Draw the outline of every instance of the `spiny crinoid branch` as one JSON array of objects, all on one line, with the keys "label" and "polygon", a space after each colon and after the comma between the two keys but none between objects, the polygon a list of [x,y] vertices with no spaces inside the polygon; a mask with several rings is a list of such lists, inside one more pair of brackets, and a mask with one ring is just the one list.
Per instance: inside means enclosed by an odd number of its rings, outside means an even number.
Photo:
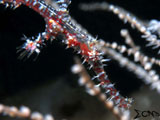
[{"label": "spiny crinoid branch", "polygon": [[150,22],[145,22],[137,18],[136,16],[122,8],[111,4],[106,3],[108,2],[103,2],[101,3],[100,3],[80,4],[80,9],[87,11],[102,10],[109,11],[113,13],[118,16],[120,20],[124,21],[124,23],[125,23],[129,22],[127,23],[131,24],[132,28],[136,28],[137,30],[143,34],[142,37],[143,38],[145,38],[149,43],[148,42],[147,46],[153,46],[153,50],[154,49],[158,48],[158,54],[160,54],[160,49],[159,51],[160,45],[160,21],[156,20],[153,20],[155,19],[148,21]]},{"label": "spiny crinoid branch", "polygon": [[15,117],[28,119],[33,120],[55,120],[53,116],[49,114],[48,114],[44,116],[40,113],[38,112],[32,112],[31,114],[31,110],[27,107],[25,106],[21,106],[19,110],[17,107],[13,106],[6,106],[2,104],[0,104],[0,114],[4,114],[8,116],[12,117],[16,118]]},{"label": "spiny crinoid branch", "polygon": [[[141,50],[139,46],[135,45],[135,44],[128,31],[129,30],[124,29],[122,30],[121,31],[121,36],[124,37],[125,41],[126,44],[130,46],[130,48],[128,48],[124,45],[117,45],[119,44],[115,42],[111,43],[107,42],[105,43],[102,39],[101,43],[102,41],[102,45],[103,43],[105,47],[110,48],[117,50],[121,53],[127,53],[128,56],[132,55],[134,58],[134,62],[138,62],[142,65],[140,66],[143,66],[145,70],[149,70],[153,69],[153,65],[157,65],[159,68],[160,64],[160,60],[153,57],[150,57],[141,52]],[[99,46],[98,48],[100,48]]]},{"label": "spiny crinoid branch", "polygon": [[[116,105],[123,108],[128,108],[130,105],[132,101],[131,99],[125,98],[119,94],[119,92],[115,89],[113,84],[111,83],[106,74],[104,70],[104,66],[103,61],[104,63],[105,59],[103,59],[102,53],[98,51],[95,45],[97,41],[96,40],[96,39],[89,35],[84,32],[80,29],[72,22],[71,18],[68,13],[67,8],[71,1],[69,0],[58,0],[56,1],[57,5],[55,8],[48,5],[43,1],[41,0],[1,0],[1,3],[4,4],[14,6],[16,9],[19,5],[23,4],[34,10],[39,13],[42,17],[44,17],[46,23],[46,27],[45,32],[42,33],[38,35],[38,37],[34,40],[32,40],[28,38],[26,38],[26,43],[22,46],[22,50],[26,51],[24,53],[30,55],[35,52],[38,54],[40,53],[40,49],[44,46],[42,45],[51,38],[52,39],[58,38],[62,39],[69,49],[70,48],[74,48],[84,59],[89,64],[96,74],[95,78],[93,79],[97,79],[101,82],[100,83],[99,85],[105,89],[108,96],[114,103]],[[23,57],[23,53],[21,54]]]},{"label": "spiny crinoid branch", "polygon": [[[96,45],[100,46],[98,47],[100,51],[103,51],[105,55],[111,56],[111,58],[117,61],[122,67],[126,67],[129,71],[131,71],[135,74],[141,79],[144,80],[144,81],[147,85],[150,84],[152,89],[156,89],[159,94],[160,92],[160,79],[158,73],[157,75],[155,70],[150,68],[150,64],[146,63],[146,65],[138,65],[137,63],[133,62],[126,57],[124,57],[122,53],[126,51],[128,53],[132,52],[131,51],[131,49],[125,50],[124,51],[124,46],[120,46],[115,43],[109,44],[111,43],[104,43],[106,42],[102,40]],[[120,52],[118,52],[117,53],[116,48],[119,49]]]},{"label": "spiny crinoid branch", "polygon": [[[121,31],[121,36],[125,38],[125,43],[131,47],[129,48],[127,48],[126,45],[118,45],[118,43],[116,42],[111,43],[107,42],[104,42],[103,39],[101,42],[103,41],[104,43],[104,46],[108,48],[111,48],[117,50],[121,53],[127,53],[128,56],[132,55],[134,57],[134,61],[136,62],[140,62],[141,65],[147,70],[153,69],[152,68],[153,64],[159,66],[160,66],[160,60],[155,58],[156,57],[150,57],[141,52],[140,47],[135,45],[134,41],[133,40],[129,34],[128,30],[124,29],[122,30]],[[98,48],[100,48],[99,46]]]},{"label": "spiny crinoid branch", "polygon": [[[126,50],[130,56],[132,54],[134,57],[134,61],[136,62],[140,62],[141,66],[143,66],[145,70],[149,70],[153,69],[153,64],[158,66],[159,68],[160,64],[160,60],[155,58],[156,57],[150,57],[146,55],[143,53],[142,54],[141,47],[137,46],[134,42],[128,31],[129,30],[124,29],[122,30],[121,31],[121,36],[124,37],[125,41],[125,43],[131,47],[130,49]],[[125,50],[124,51],[125,53]]]},{"label": "spiny crinoid branch", "polygon": [[80,85],[84,85],[86,88],[88,93],[93,96],[97,96],[101,102],[102,101],[104,103],[106,108],[109,109],[118,120],[130,120],[130,112],[129,110],[125,110],[121,111],[122,110],[115,106],[114,105],[112,101],[108,101],[105,99],[107,99],[105,94],[103,93],[99,87],[98,88],[91,79],[91,78],[87,72],[82,64],[81,65],[80,58],[79,60],[76,56],[75,58],[75,63],[76,63],[72,68],[72,72],[76,74],[79,74],[80,78],[79,79],[79,83]]},{"label": "spiny crinoid branch", "polygon": [[[160,64],[160,60],[155,58],[156,57],[150,57],[141,52],[140,47],[136,45],[135,44],[128,31],[126,30],[122,30],[121,32],[121,36],[125,38],[125,43],[131,48],[128,48],[124,45],[118,45],[118,43],[114,42],[112,43],[106,42],[102,40],[97,43],[99,51],[103,51],[105,54],[110,56],[124,66],[125,66],[130,70],[133,72],[142,79],[143,79],[146,84],[151,84],[151,88],[153,88],[160,92],[160,86],[159,88],[160,83],[159,76],[153,68],[153,65],[157,65],[159,68]],[[110,11],[117,15],[122,21],[123,19],[125,23],[128,22],[132,25],[133,28],[135,28],[144,34],[150,34],[150,37],[148,38],[146,39],[150,41],[150,45],[155,45],[154,48],[160,47],[159,46],[159,40],[155,36],[154,34],[160,35],[160,25],[159,21],[155,20],[151,20],[149,23],[145,22],[142,21],[138,19],[132,14],[128,12],[122,8],[109,4],[106,2],[102,2],[104,3],[100,3],[80,4],[80,8],[83,10],[88,11],[101,10],[105,10]],[[122,55],[120,55],[124,53],[127,53],[128,56],[132,55],[134,59],[134,62],[130,61],[127,57],[122,57]],[[153,39],[151,37],[153,37],[157,39]],[[139,61],[140,65],[137,64]],[[141,75],[139,74],[140,72],[141,74]]]}]

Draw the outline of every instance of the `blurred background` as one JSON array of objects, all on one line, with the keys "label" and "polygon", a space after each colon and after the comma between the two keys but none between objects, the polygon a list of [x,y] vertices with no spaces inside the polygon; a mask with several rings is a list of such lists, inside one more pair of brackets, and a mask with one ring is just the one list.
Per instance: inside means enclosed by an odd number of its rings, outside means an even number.
[{"label": "blurred background", "polygon": [[[116,119],[112,115],[96,97],[90,96],[87,94],[84,88],[78,85],[78,76],[71,73],[71,67],[74,63],[73,57],[76,56],[72,49],[64,49],[67,47],[60,42],[62,41],[55,40],[51,43],[47,43],[47,47],[44,47],[37,59],[34,61],[34,56],[26,60],[20,60],[16,58],[20,55],[16,53],[16,48],[25,42],[20,39],[25,35],[29,37],[38,35],[39,32],[43,32],[45,28],[45,23],[43,18],[38,14],[26,6],[21,6],[15,10],[11,10],[10,8],[6,8],[2,5],[0,5],[0,103],[12,106],[18,106],[24,105],[30,107],[32,111],[38,111],[44,114],[49,113],[53,114],[57,120],[112,120]],[[120,35],[120,29],[127,28],[130,32],[137,45],[141,46],[142,50],[145,54],[159,58],[157,54],[157,50],[152,50],[152,48],[145,46],[147,42],[141,38],[141,34],[135,30],[131,28],[129,24],[125,24],[117,18],[118,17],[109,12],[100,11],[88,12],[81,11],[78,7],[79,3],[101,2],[106,0],[72,0],[72,3],[69,7],[69,11],[72,17],[85,28],[94,36],[111,42],[115,41],[121,44],[124,44],[124,40]],[[131,111],[133,117],[137,114],[133,109],[144,110],[153,110],[160,113],[160,95],[155,91],[150,89],[150,86],[145,85],[137,76],[125,68],[121,68],[117,62],[112,60],[106,64],[108,65],[105,69],[109,77],[123,96],[126,96],[134,98],[134,102]],[[160,4],[159,0],[133,0],[135,1],[127,0],[107,0],[107,2],[117,5],[131,12],[141,19],[146,20],[155,19],[160,20],[159,10],[160,12]],[[8,120],[12,118],[1,115],[0,120]],[[152,120],[151,116],[146,118],[140,118],[143,120]],[[14,120],[18,120],[18,118],[13,118]],[[159,72],[158,68],[155,69]],[[111,58],[108,55],[107,58]]]}]

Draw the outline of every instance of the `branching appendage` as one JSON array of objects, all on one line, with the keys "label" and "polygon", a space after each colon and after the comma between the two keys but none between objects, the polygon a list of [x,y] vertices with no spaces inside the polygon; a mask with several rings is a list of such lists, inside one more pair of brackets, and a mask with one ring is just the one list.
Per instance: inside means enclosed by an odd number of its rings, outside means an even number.
[{"label": "branching appendage", "polygon": [[[144,54],[140,51],[140,47],[136,45],[135,44],[128,31],[126,30],[122,30],[121,32],[121,36],[124,37],[125,41],[125,43],[131,48],[128,48],[124,45],[119,45],[115,42],[111,43],[103,41],[105,40],[101,40],[97,43],[97,47],[99,51],[103,52],[107,55],[111,56],[114,59],[118,61],[118,63],[119,63],[126,67],[130,70],[134,72],[137,76],[139,76],[143,79],[146,84],[151,84],[151,88],[156,89],[158,92],[159,94],[160,90],[160,83],[159,76],[153,68],[153,65],[160,66],[160,60],[153,57],[152,58]],[[110,11],[117,15],[118,15],[118,17],[126,23],[126,22],[130,23],[132,27],[137,29],[138,30],[142,33],[143,33],[142,37],[147,37],[147,40],[151,42],[147,45],[154,45],[153,49],[154,48],[158,48],[160,45],[160,41],[158,38],[160,34],[160,25],[159,21],[155,20],[151,20],[148,24],[146,21],[146,23],[136,18],[133,14],[129,13],[125,10],[122,8],[112,5],[108,4],[107,2],[103,2],[103,3],[80,4],[80,8],[87,11],[100,10]],[[128,56],[132,55],[134,59],[133,62],[128,59],[127,58],[122,56],[123,53],[127,53]],[[139,73],[137,72],[136,68],[138,69]],[[142,75],[138,74],[140,73],[144,73]],[[121,58],[125,58],[123,59],[121,61]],[[136,64],[139,63],[140,63],[140,65]]]},{"label": "branching appendage", "polygon": [[[160,66],[160,60],[153,57],[149,57],[141,52],[140,47],[135,45],[135,44],[130,35],[129,34],[128,30],[124,29],[122,30],[121,31],[121,36],[124,37],[125,41],[126,44],[130,46],[130,48],[128,48],[124,45],[118,45],[118,43],[114,42],[113,43],[105,42],[104,45],[105,47],[115,49],[119,51],[119,53],[127,53],[128,56],[132,55],[134,57],[134,61],[137,62],[138,62],[143,66],[145,70],[150,70],[152,69],[152,65],[155,65]],[[101,42],[103,41],[104,43],[103,39]]]},{"label": "branching appendage", "polygon": [[75,58],[75,63],[76,63],[72,68],[72,72],[76,74],[79,74],[80,78],[79,79],[79,83],[82,87],[82,85],[85,86],[88,93],[93,96],[97,96],[99,99],[99,100],[103,102],[106,108],[112,112],[115,117],[119,120],[130,120],[130,112],[129,110],[125,110],[121,111],[122,110],[117,107],[117,105],[116,107],[112,101],[107,101],[106,98],[107,100],[105,93],[102,92],[100,88],[96,85],[94,83],[91,79],[89,75],[82,64],[81,63],[79,59],[77,58]]},{"label": "branching appendage", "polygon": [[25,106],[21,106],[19,110],[17,107],[13,106],[9,107],[11,106],[7,106],[0,104],[0,114],[4,114],[14,118],[16,117],[20,118],[24,118],[27,119],[25,118],[32,120],[55,120],[53,116],[49,114],[48,114],[44,116],[40,113],[38,112],[32,112],[31,114],[31,110],[27,107]]},{"label": "branching appendage", "polygon": [[[42,48],[43,44],[51,38],[51,39],[60,38],[64,40],[63,42],[67,45],[68,48],[72,48],[76,50],[83,58],[84,56],[84,61],[87,62],[97,75],[92,79],[98,79],[99,81],[99,86],[100,86],[106,90],[106,94],[109,99],[107,99],[113,101],[114,105],[118,107],[127,108],[129,107],[132,101],[133,100],[129,98],[125,98],[119,94],[119,93],[114,87],[114,86],[109,80],[104,70],[104,66],[103,62],[107,61],[103,58],[102,53],[98,51],[95,44],[97,43],[96,39],[86,33],[78,27],[77,26],[74,22],[72,22],[71,18],[68,13],[67,8],[71,1],[69,0],[58,0],[56,1],[57,5],[57,8],[54,8],[46,4],[44,1],[40,0],[2,0],[1,3],[4,4],[16,6],[16,9],[19,5],[23,4],[34,10],[40,14],[42,16],[43,16],[46,22],[46,29],[44,33],[39,34],[37,38],[33,40],[27,38],[25,43],[22,48],[23,49],[25,50],[25,54],[27,51],[30,55],[35,52],[39,54],[40,52],[40,48]],[[23,52],[22,55],[20,56],[23,56]]]},{"label": "branching appendage", "polygon": [[[159,76],[160,75],[156,74],[156,71],[152,69],[147,69],[151,67],[148,67],[148,65],[139,65],[136,63],[130,60],[126,57],[124,57],[122,53],[127,52],[128,55],[132,55],[130,54],[131,49],[128,49],[123,46],[125,45],[121,46],[116,43],[115,42],[111,44],[109,43],[105,43],[105,41],[101,40],[97,45],[100,51],[103,51],[105,55],[111,56],[111,58],[117,61],[122,67],[126,67],[129,71],[131,71],[141,79],[144,80],[144,83],[148,84],[146,85],[150,84],[152,89],[156,89],[159,94],[160,92],[160,81]],[[119,52],[117,52],[117,51],[118,48],[118,51],[121,51]]]},{"label": "branching appendage", "polygon": [[[120,7],[112,5],[113,4],[108,4],[107,2],[104,2],[100,3],[96,3],[84,4],[80,4],[80,9],[87,11],[101,10],[108,11],[112,12],[113,13],[118,16],[120,20],[124,21],[124,23],[128,23],[127,22],[133,27],[131,28],[135,28],[144,35],[141,36],[143,37],[141,38],[145,38],[149,43],[148,42],[147,46],[153,46],[153,49],[157,49],[156,48],[160,49],[160,22],[157,20],[150,20],[149,22],[145,22],[139,19],[134,15],[130,13],[124,9]],[[158,54],[160,54],[160,50],[159,49]]]}]

